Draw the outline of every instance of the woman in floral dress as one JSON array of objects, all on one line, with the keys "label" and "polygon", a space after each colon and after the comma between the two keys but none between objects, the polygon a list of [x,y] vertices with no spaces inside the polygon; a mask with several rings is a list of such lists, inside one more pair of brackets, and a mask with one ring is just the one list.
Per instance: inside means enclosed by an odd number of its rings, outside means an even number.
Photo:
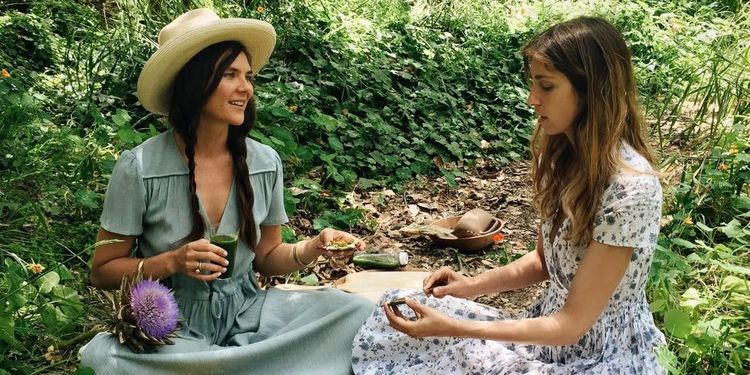
[{"label": "woman in floral dress", "polygon": [[[630,55],[622,35],[604,19],[585,17],[554,25],[531,41],[523,50],[530,87],[528,102],[539,117],[532,142],[534,199],[542,221],[535,250],[510,264],[470,278],[444,267],[424,280],[424,293],[414,297],[414,290],[392,290],[383,297],[384,307],[375,311],[355,336],[353,347],[353,367],[357,374],[507,374],[528,373],[561,374],[664,374],[653,350],[664,342],[664,335],[655,327],[644,291],[659,230],[662,191],[653,166],[654,161],[642,134],[644,124],[638,104]],[[475,296],[520,288],[549,279],[544,295],[523,315],[515,318],[498,309],[468,301]],[[407,295],[407,308],[387,304],[388,300]]]}]

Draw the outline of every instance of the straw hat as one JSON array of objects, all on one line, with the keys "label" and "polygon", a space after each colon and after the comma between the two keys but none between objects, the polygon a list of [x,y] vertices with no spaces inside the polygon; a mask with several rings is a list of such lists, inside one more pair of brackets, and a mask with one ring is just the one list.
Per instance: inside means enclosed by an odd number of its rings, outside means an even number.
[{"label": "straw hat", "polygon": [[137,92],[141,104],[149,111],[158,114],[168,114],[172,84],[177,74],[191,58],[206,47],[222,41],[236,41],[242,44],[251,56],[253,73],[256,74],[267,62],[275,46],[276,34],[273,26],[264,21],[244,18],[220,18],[210,9],[202,8],[186,12],[161,29],[158,38],[159,47],[145,64],[138,81]]}]

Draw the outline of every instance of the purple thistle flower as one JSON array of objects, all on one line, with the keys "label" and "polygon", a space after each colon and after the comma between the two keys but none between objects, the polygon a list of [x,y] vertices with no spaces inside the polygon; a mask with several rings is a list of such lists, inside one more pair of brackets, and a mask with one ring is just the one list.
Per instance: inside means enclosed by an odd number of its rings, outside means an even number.
[{"label": "purple thistle flower", "polygon": [[156,281],[150,280],[141,280],[132,287],[131,293],[130,304],[132,312],[135,317],[137,326],[146,333],[157,339],[161,339],[171,333],[176,329],[179,318],[179,313],[177,304],[175,298],[168,288]]}]

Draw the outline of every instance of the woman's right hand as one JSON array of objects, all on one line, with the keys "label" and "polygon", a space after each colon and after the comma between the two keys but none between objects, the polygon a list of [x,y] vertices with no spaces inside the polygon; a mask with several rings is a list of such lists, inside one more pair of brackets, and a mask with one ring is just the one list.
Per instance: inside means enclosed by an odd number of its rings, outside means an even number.
[{"label": "woman's right hand", "polygon": [[[203,281],[212,281],[219,277],[226,269],[228,262],[226,259],[227,252],[222,248],[212,244],[207,239],[200,239],[189,243],[175,250],[174,257],[177,272],[185,274],[193,278]],[[205,271],[212,272],[204,275]]]},{"label": "woman's right hand", "polygon": [[426,295],[431,295],[438,298],[442,298],[448,295],[461,298],[469,299],[475,297],[470,288],[470,282],[471,278],[465,276],[447,267],[443,267],[433,273],[423,281],[423,289]]}]

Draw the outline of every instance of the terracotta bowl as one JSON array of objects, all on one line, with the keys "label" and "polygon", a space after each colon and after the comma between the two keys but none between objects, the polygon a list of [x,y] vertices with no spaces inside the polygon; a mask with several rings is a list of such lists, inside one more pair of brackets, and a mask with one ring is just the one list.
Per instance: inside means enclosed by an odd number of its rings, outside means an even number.
[{"label": "terracotta bowl", "polygon": [[[493,237],[500,232],[503,226],[501,222],[498,218],[493,218],[492,222],[484,232],[477,236],[451,239],[434,236],[430,236],[435,244],[444,247],[452,247],[457,249],[463,253],[475,253],[493,244],[494,240]],[[462,216],[453,216],[447,218],[441,219],[431,223],[431,225],[452,229]]]}]

